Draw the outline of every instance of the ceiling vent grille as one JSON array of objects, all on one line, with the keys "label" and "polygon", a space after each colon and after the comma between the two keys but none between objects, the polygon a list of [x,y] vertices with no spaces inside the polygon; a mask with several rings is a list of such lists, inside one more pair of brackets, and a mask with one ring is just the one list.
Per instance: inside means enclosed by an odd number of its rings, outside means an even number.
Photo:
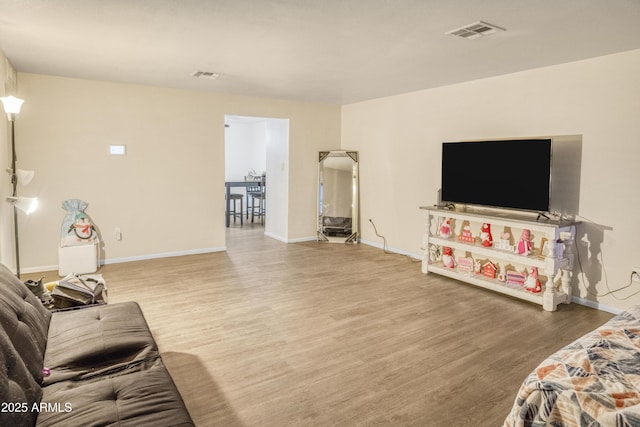
[{"label": "ceiling vent grille", "polygon": [[472,24],[467,25],[463,27],[447,32],[446,34],[452,35],[460,37],[467,39],[474,39],[504,31],[506,30],[497,26],[481,21],[479,21]]},{"label": "ceiling vent grille", "polygon": [[192,73],[192,77],[201,78],[214,80],[216,79],[220,76],[218,73],[205,71],[196,71]]}]

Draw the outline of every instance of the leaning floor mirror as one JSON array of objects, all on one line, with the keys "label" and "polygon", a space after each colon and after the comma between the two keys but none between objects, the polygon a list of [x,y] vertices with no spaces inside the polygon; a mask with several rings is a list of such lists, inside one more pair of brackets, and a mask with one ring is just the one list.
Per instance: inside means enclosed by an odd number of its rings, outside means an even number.
[{"label": "leaning floor mirror", "polygon": [[318,227],[317,231],[318,241],[349,243],[357,243],[359,238],[358,203],[358,151],[321,151],[319,155],[318,182]]}]

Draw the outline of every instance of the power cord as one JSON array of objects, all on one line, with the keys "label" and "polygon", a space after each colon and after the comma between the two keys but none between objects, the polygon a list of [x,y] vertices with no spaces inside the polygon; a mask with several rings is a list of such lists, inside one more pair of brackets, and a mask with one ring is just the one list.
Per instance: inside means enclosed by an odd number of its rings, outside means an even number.
[{"label": "power cord", "polygon": [[386,254],[396,255],[400,255],[404,256],[408,258],[414,262],[423,262],[419,259],[417,259],[408,255],[398,253],[394,252],[388,250],[387,243],[387,241],[385,237],[379,234],[376,226],[372,219],[369,219],[369,221],[373,227],[376,236],[382,239],[383,241],[383,252]]},{"label": "power cord", "polygon": [[379,234],[376,226],[374,222],[369,218],[368,222],[369,221],[373,227],[375,235],[380,238],[383,239],[383,252],[389,254],[393,253],[387,250],[387,242],[385,237]]}]

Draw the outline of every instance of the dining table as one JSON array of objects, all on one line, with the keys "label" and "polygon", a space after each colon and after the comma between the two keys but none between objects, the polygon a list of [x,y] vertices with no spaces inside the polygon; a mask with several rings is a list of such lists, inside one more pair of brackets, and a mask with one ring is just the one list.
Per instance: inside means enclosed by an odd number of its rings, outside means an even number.
[{"label": "dining table", "polygon": [[267,184],[262,180],[256,180],[252,181],[248,180],[233,180],[225,182],[225,188],[226,194],[225,198],[226,202],[226,216],[225,214],[226,227],[230,227],[230,216],[229,214],[230,210],[230,197],[232,188],[245,188],[250,187],[263,186]]}]

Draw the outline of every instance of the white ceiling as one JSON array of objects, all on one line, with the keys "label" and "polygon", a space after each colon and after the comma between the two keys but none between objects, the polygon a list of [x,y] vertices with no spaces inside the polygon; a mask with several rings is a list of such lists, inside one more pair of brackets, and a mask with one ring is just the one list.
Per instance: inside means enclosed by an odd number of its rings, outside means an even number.
[{"label": "white ceiling", "polygon": [[[72,77],[217,92],[343,104],[541,67],[640,48],[640,0],[238,0],[0,0],[0,48],[18,71]],[[505,32],[474,40],[458,38],[444,33],[476,21],[483,21],[505,28]],[[217,80],[193,78],[192,73],[197,70],[220,73]]]}]

